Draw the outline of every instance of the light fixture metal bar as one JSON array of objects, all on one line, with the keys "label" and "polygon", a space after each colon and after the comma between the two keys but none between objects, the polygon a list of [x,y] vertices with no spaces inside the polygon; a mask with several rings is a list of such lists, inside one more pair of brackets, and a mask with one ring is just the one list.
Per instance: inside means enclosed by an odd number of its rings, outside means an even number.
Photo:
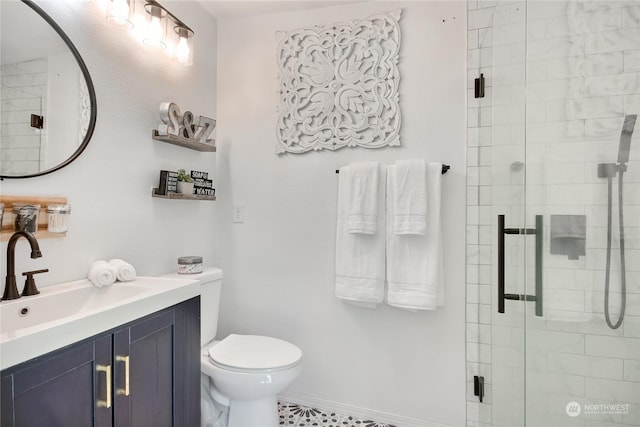
[{"label": "light fixture metal bar", "polygon": [[173,22],[177,25],[183,27],[188,30],[193,34],[194,34],[194,32],[190,27],[185,24],[167,9],[155,0],[145,0],[145,3],[160,7],[161,8],[168,14]]}]

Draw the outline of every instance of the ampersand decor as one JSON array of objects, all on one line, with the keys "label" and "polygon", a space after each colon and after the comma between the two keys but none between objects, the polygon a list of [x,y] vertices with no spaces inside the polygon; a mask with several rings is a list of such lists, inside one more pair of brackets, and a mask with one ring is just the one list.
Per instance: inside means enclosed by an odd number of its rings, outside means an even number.
[{"label": "ampersand decor", "polygon": [[192,112],[188,111],[181,115],[180,109],[175,103],[167,102],[160,103],[159,114],[162,123],[158,125],[158,135],[163,136],[172,135],[207,144],[213,144],[213,140],[208,138],[216,127],[216,120],[203,116],[194,116]]},{"label": "ampersand decor", "polygon": [[303,28],[283,34],[277,47],[277,58],[280,79],[276,153],[302,153],[311,150],[336,150],[345,146],[354,147],[376,148],[400,145],[399,135],[401,120],[398,89],[400,78],[398,66],[401,33],[399,26],[401,11],[397,10],[389,13],[383,13],[360,20],[321,27]]}]

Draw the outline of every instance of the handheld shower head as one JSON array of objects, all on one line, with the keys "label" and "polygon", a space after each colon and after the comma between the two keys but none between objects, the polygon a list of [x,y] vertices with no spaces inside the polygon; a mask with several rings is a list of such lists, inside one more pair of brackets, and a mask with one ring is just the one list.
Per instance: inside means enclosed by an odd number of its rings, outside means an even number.
[{"label": "handheld shower head", "polygon": [[630,150],[631,140],[637,118],[637,114],[631,115],[625,115],[624,123],[622,129],[620,140],[618,156],[617,162],[621,164],[626,164],[629,160],[629,156]]},{"label": "handheld shower head", "polygon": [[[624,239],[624,232],[623,175],[627,168],[627,163],[629,159],[631,140],[637,118],[637,114],[625,116],[620,138],[618,157],[617,163],[604,163],[598,164],[598,176],[604,178],[608,178],[608,211],[607,234],[607,245],[605,275],[604,298],[604,312],[607,325],[612,329],[616,329],[621,326],[624,318],[626,305],[626,269]],[[618,199],[619,223],[620,233],[619,237],[621,286],[621,309],[617,320],[615,323],[611,320],[609,303],[610,283],[611,251],[612,247],[611,243],[612,239],[612,210],[613,206],[612,181],[618,172]]]}]

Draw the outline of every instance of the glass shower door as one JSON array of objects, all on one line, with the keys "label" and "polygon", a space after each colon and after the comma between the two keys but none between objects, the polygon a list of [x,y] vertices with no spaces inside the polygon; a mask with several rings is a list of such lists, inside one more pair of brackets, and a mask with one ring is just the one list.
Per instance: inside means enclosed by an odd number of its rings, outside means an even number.
[{"label": "glass shower door", "polygon": [[[640,110],[640,1],[531,1],[527,3],[527,36],[526,51],[527,73],[526,190],[526,224],[532,224],[536,214],[545,218],[542,279],[544,284],[543,313],[539,317],[529,303],[525,307],[526,426],[585,426],[640,425],[640,285],[640,170],[640,128],[634,133],[636,116]],[[525,286],[528,293],[534,292],[535,254],[528,250],[525,256],[526,270]]]},{"label": "glass shower door", "polygon": [[485,93],[488,107],[480,108],[481,123],[491,126],[481,132],[487,137],[480,142],[480,205],[487,204],[491,216],[481,219],[481,237],[491,236],[491,302],[490,311],[491,341],[491,366],[486,404],[491,406],[491,425],[497,427],[525,427],[525,313],[528,303],[512,300],[517,295],[526,295],[525,278],[525,251],[531,236],[517,234],[525,225],[525,199],[526,71],[525,50],[526,34],[526,2],[512,2],[500,1],[491,10],[491,26],[486,30],[487,36],[479,48],[486,53],[481,58],[490,58],[486,63],[487,89]]},{"label": "glass shower door", "polygon": [[636,0],[618,1],[551,1],[531,0],[524,2],[498,2],[493,13],[491,51],[491,115],[490,174],[487,178],[492,212],[491,229],[496,241],[492,246],[492,273],[491,358],[491,422],[492,426],[585,427],[640,426],[640,123],[636,124],[636,115],[640,113],[640,2]]}]

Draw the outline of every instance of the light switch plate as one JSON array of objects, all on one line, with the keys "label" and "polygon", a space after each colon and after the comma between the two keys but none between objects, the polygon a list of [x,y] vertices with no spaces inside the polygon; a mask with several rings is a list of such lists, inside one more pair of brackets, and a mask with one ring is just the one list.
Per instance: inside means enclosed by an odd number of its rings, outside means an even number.
[{"label": "light switch plate", "polygon": [[244,205],[242,204],[234,204],[233,206],[232,221],[234,223],[244,223],[245,211]]}]

